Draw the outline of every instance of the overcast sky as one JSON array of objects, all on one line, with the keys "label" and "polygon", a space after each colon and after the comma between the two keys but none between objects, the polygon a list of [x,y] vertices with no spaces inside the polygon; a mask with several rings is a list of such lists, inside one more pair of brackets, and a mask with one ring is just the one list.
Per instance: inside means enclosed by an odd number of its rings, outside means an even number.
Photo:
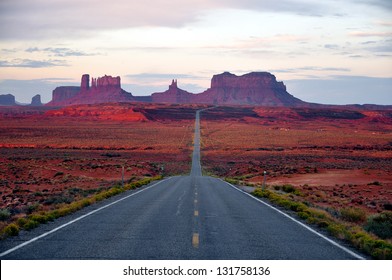
[{"label": "overcast sky", "polygon": [[254,71],[269,71],[286,84],[288,92],[306,101],[334,104],[368,103],[392,104],[392,0],[330,0],[320,1],[298,0],[141,0],[114,0],[110,1],[88,0],[0,0],[0,94],[13,93],[19,102],[29,102],[34,94],[41,94],[43,102],[49,102],[54,87],[62,85],[79,85],[81,74],[88,73],[95,78],[104,75],[121,76],[123,88],[135,95],[144,95],[166,89],[173,78],[177,78],[180,88],[196,93],[209,88],[212,75],[227,71],[239,75]]}]

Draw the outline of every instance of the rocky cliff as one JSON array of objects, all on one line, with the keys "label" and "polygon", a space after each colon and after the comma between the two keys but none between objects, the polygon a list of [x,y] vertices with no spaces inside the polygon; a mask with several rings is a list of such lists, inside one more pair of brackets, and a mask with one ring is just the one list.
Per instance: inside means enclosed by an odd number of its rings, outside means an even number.
[{"label": "rocky cliff", "polygon": [[54,106],[67,105],[67,100],[70,100],[80,92],[80,87],[76,86],[61,86],[56,88],[55,88],[52,93],[52,101],[47,104],[48,105]]},{"label": "rocky cliff", "polygon": [[288,93],[283,82],[278,82],[275,76],[267,72],[254,72],[239,76],[227,72],[220,74],[214,75],[211,81],[211,87],[202,93],[194,94],[178,88],[177,80],[173,80],[167,91],[154,93],[150,96],[144,97],[135,97],[131,94],[121,89],[121,81],[120,77],[105,76],[97,78],[91,78],[91,86],[90,83],[90,76],[86,74],[82,76],[80,87],[58,87],[53,92],[53,100],[47,105],[58,106],[63,106],[77,104],[87,104],[117,102],[127,102],[138,101],[162,103],[191,104],[190,103],[225,105],[247,105],[270,106],[287,106],[291,107],[304,106],[308,105],[308,103],[301,101]]},{"label": "rocky cliff", "polygon": [[177,80],[172,80],[172,83],[167,91],[156,93],[151,94],[152,102],[159,103],[167,103],[184,104],[188,104],[193,102],[193,94],[178,88],[177,84]]},{"label": "rocky cliff", "polygon": [[254,72],[239,76],[226,72],[221,74],[214,75],[211,81],[211,87],[202,93],[197,94],[193,94],[178,88],[177,81],[173,80],[167,91],[159,93],[152,94],[152,98],[153,102],[165,102],[182,104],[183,103],[196,103],[222,105],[249,105],[272,106],[303,106],[307,104],[291,95],[286,91],[286,87],[282,82],[278,82],[275,76],[267,72]]},{"label": "rocky cliff", "polygon": [[8,106],[12,106],[16,105],[15,98],[12,94],[3,94],[5,95],[0,95],[0,105]]},{"label": "rocky cliff", "polygon": [[81,83],[80,87],[58,87],[53,92],[53,100],[46,105],[53,106],[64,106],[78,104],[94,104],[99,103],[122,102],[126,102],[135,101],[135,98],[129,93],[121,89],[121,84],[120,77],[114,77],[106,75],[102,77],[95,78],[91,78],[91,87],[90,84],[90,77],[88,74],[84,74],[81,79]]},{"label": "rocky cliff", "polygon": [[43,105],[41,101],[41,96],[38,94],[33,97],[32,98],[31,104],[29,105],[34,106],[41,106]]},{"label": "rocky cliff", "polygon": [[219,105],[223,104],[230,105],[250,105],[273,106],[299,106],[307,104],[286,92],[286,87],[282,82],[278,82],[275,76],[267,72],[253,72],[241,76],[237,76],[228,72],[217,75],[214,75],[211,81],[211,88],[197,95],[194,99],[195,103],[200,103],[215,104]]}]

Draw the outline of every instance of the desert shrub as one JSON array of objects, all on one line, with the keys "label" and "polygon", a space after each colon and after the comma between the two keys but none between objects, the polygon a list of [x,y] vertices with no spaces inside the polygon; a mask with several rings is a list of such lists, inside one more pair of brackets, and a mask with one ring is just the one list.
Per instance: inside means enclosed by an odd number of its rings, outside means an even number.
[{"label": "desert shrub", "polygon": [[370,186],[371,185],[379,186],[382,186],[382,183],[378,181],[376,181],[366,184]]},{"label": "desert shrub", "polygon": [[46,199],[44,202],[45,205],[59,204],[66,203],[68,204],[72,202],[73,200],[73,198],[67,196],[59,195],[54,195],[56,196],[52,196]]},{"label": "desert shrub", "polygon": [[330,222],[327,220],[326,220],[320,219],[322,220],[318,220],[316,224],[317,224],[317,226],[321,228],[325,228],[329,226],[330,226]]},{"label": "desert shrub", "polygon": [[326,228],[329,233],[338,238],[343,240],[346,239],[350,239],[351,235],[351,234],[343,224],[335,223],[336,222],[331,222]]},{"label": "desert shrub", "polygon": [[6,236],[17,236],[19,233],[19,229],[18,225],[14,224],[16,223],[13,223],[9,224],[9,225],[5,227],[3,231]]},{"label": "desert shrub", "polygon": [[296,189],[291,185],[283,185],[282,188],[283,191],[287,193],[294,193]]},{"label": "desert shrub", "polygon": [[380,240],[375,238],[369,234],[365,232],[356,232],[352,237],[352,241],[358,248],[367,253],[373,257],[379,259],[392,259],[392,245],[391,243],[384,240]]},{"label": "desert shrub", "polygon": [[6,221],[11,215],[11,211],[10,213],[9,209],[3,208],[5,209],[0,209],[0,221]]},{"label": "desert shrub", "polygon": [[302,203],[298,202],[292,202],[290,206],[290,209],[296,212],[302,212],[308,208],[307,206]]},{"label": "desert shrub", "polygon": [[55,177],[64,175],[64,173],[60,171],[59,171],[55,173],[54,176]]},{"label": "desert shrub", "polygon": [[34,221],[38,223],[47,223],[49,220],[48,216],[44,214],[33,214],[29,216],[28,215],[28,219]]},{"label": "desert shrub", "polygon": [[362,209],[360,208],[350,207],[348,208],[342,208],[340,211],[340,218],[346,221],[356,223],[364,222],[366,219],[366,212]]},{"label": "desert shrub", "polygon": [[23,229],[28,230],[34,229],[34,228],[38,227],[40,223],[36,221],[32,220],[27,220],[25,224],[24,222]]},{"label": "desert shrub", "polygon": [[229,178],[225,178],[225,181],[229,183],[234,185],[238,185],[239,183],[239,181],[235,179]]},{"label": "desert shrub", "polygon": [[[332,235],[339,239],[348,241],[361,251],[376,259],[392,259],[392,245],[390,241],[379,239],[375,236],[364,231],[361,227],[346,223],[343,222],[335,218],[329,213],[323,210],[308,207],[305,203],[293,201],[294,197],[280,194],[278,194],[270,190],[255,189],[252,194],[258,197],[266,198],[273,203],[291,210],[296,211],[298,216],[302,219],[306,220],[307,223],[312,224],[325,229]],[[380,226],[383,238],[391,238],[392,224],[392,212],[389,211],[369,217],[367,225],[371,224],[375,229]],[[357,221],[363,218],[361,210],[348,208],[343,210],[344,217]]]},{"label": "desert shrub", "polygon": [[388,211],[389,212],[384,212],[370,216],[368,219],[366,224],[364,228],[369,232],[371,232],[375,234],[381,238],[387,239],[392,238],[392,212]]},{"label": "desert shrub", "polygon": [[305,220],[309,218],[310,216],[311,215],[307,212],[303,211],[299,212],[297,214],[300,218]]},{"label": "desert shrub", "polygon": [[317,209],[309,209],[309,211],[310,215],[318,219],[323,219],[327,218],[327,214],[328,215],[325,211]]},{"label": "desert shrub", "polygon": [[19,218],[17,221],[18,226],[22,228],[24,227],[24,225],[29,221],[25,218]]}]

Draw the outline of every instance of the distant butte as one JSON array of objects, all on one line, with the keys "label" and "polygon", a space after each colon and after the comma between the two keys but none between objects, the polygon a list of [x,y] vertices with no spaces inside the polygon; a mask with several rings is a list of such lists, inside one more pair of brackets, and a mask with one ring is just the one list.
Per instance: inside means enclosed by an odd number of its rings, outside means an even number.
[{"label": "distant butte", "polygon": [[132,94],[121,89],[121,84],[120,77],[105,76],[91,79],[91,86],[90,83],[90,78],[87,73],[82,76],[80,87],[59,87],[54,90],[52,100],[46,105],[53,106],[64,106],[76,104],[88,104],[118,102],[135,102],[139,101],[159,103],[192,104],[236,105],[278,106],[286,106],[290,107],[305,106],[309,104],[289,94],[283,82],[278,82],[275,76],[267,72],[254,72],[239,76],[227,72],[220,74],[214,75],[211,81],[211,87],[204,92],[196,94],[188,92],[178,87],[177,80],[173,80],[167,91],[154,93],[150,96],[139,97]]},{"label": "distant butte", "polygon": [[32,98],[31,104],[29,105],[34,106],[41,106],[43,105],[41,101],[41,96],[38,94],[33,97]]},{"label": "distant butte", "polygon": [[120,77],[105,76],[91,79],[91,87],[90,84],[90,77],[88,74],[84,74],[81,79],[81,83],[80,87],[68,86],[57,87],[53,92],[52,97],[52,101],[47,104],[49,106],[65,106],[79,104],[93,104],[100,103],[123,102],[129,102],[136,101],[132,94],[125,91],[121,88],[121,82]]},{"label": "distant butte", "polygon": [[[348,108],[387,109],[391,109],[392,106],[367,104],[361,105],[326,105],[306,102],[299,99],[288,93],[286,87],[283,82],[277,81],[275,76],[268,72],[253,72],[239,76],[228,72],[212,76],[211,87],[203,92],[199,93],[190,93],[178,87],[177,80],[173,80],[166,91],[153,93],[148,96],[135,96],[121,88],[121,81],[120,77],[105,76],[91,79],[90,85],[90,77],[87,73],[82,76],[80,86],[60,86],[53,90],[52,101],[46,104],[48,106],[64,106],[82,104],[115,103],[118,102],[148,102],[157,103],[190,104],[227,105],[243,105],[258,106],[281,107],[311,107],[315,108],[324,107],[335,107],[344,106]],[[8,102],[12,101],[3,101],[3,103]],[[3,100],[7,97],[3,96]]]},{"label": "distant butte", "polygon": [[12,106],[17,105],[15,101],[15,99],[14,95],[10,94],[2,94],[4,95],[0,95],[0,105],[7,106]]}]

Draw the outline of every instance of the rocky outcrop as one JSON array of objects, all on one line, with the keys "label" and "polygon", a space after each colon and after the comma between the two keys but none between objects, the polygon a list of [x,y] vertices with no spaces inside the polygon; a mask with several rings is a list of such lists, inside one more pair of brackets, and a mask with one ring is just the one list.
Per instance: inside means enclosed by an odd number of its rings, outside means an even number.
[{"label": "rocky outcrop", "polygon": [[101,88],[99,89],[106,88],[114,88],[121,89],[121,81],[119,76],[115,77],[113,77],[105,75],[105,76],[98,78],[92,78],[92,88],[94,89]]},{"label": "rocky outcrop", "polygon": [[3,94],[5,95],[0,95],[0,105],[7,106],[12,106],[17,105],[15,99],[15,97],[11,94]]},{"label": "rocky outcrop", "polygon": [[159,103],[168,103],[183,104],[192,103],[193,97],[194,94],[188,92],[178,88],[177,84],[177,80],[172,80],[172,84],[170,85],[168,90],[164,92],[155,93],[151,94],[152,102]]},{"label": "rocky outcrop", "polygon": [[249,105],[272,106],[301,106],[307,104],[286,92],[286,87],[282,82],[278,82],[275,76],[267,72],[253,72],[241,76],[237,76],[228,72],[223,73],[218,75],[214,75],[211,81],[211,88],[202,93],[198,94],[194,99],[195,103],[201,103],[223,105]]},{"label": "rocky outcrop", "polygon": [[98,78],[91,78],[91,87],[90,84],[90,78],[89,74],[84,74],[81,79],[81,83],[80,87],[58,87],[53,92],[53,100],[46,105],[53,106],[65,106],[77,104],[95,104],[99,103],[122,102],[126,102],[135,101],[135,98],[129,93],[121,89],[121,82],[120,77],[114,77],[106,75]]},{"label": "rocky outcrop", "polygon": [[74,86],[61,86],[56,88],[55,88],[52,93],[52,101],[47,104],[48,105],[53,106],[57,106],[66,105],[68,100],[72,99],[75,96],[80,92],[80,87]]},{"label": "rocky outcrop", "polygon": [[32,98],[31,104],[29,105],[34,106],[41,106],[43,105],[41,101],[41,96],[38,94],[33,97]]},{"label": "rocky outcrop", "polygon": [[248,105],[271,106],[289,106],[293,107],[306,105],[307,103],[300,100],[291,95],[286,91],[286,87],[282,82],[278,82],[275,76],[267,72],[254,72],[239,76],[227,72],[220,74],[214,75],[211,81],[211,88],[199,94],[193,94],[178,88],[176,80],[173,80],[167,91],[152,94],[152,102],[165,102],[181,104],[188,103],[210,104],[221,105]]},{"label": "rocky outcrop", "polygon": [[63,106],[77,104],[88,104],[118,102],[130,102],[137,101],[161,103],[168,103],[185,104],[189,103],[202,104],[229,105],[283,106],[293,107],[306,106],[311,106],[310,103],[304,102],[288,93],[283,82],[278,82],[275,76],[267,72],[254,72],[239,76],[227,72],[220,74],[214,75],[211,81],[211,87],[202,93],[194,94],[178,88],[177,80],[173,80],[167,91],[154,93],[150,96],[142,97],[135,97],[131,94],[121,89],[121,81],[120,77],[105,76],[97,78],[91,78],[91,86],[90,83],[90,76],[87,74],[82,75],[80,87],[58,87],[53,92],[53,100],[47,105],[58,106]]}]

